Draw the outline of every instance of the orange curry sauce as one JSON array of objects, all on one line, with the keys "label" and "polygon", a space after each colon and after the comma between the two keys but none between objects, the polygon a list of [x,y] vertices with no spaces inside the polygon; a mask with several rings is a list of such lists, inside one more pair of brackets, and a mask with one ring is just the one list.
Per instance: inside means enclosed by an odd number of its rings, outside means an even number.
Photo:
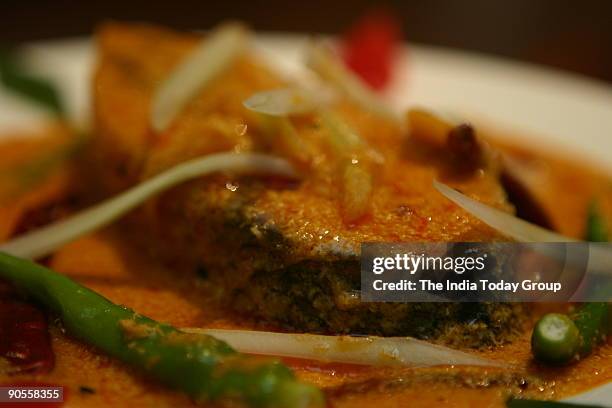
[{"label": "orange curry sauce", "polygon": [[[505,370],[464,367],[406,368],[379,368],[332,364],[286,359],[299,377],[324,388],[330,405],[335,407],[396,406],[502,407],[508,395],[522,395],[533,398],[557,399],[612,381],[612,347],[610,343],[599,348],[596,353],[571,366],[560,368],[546,368],[535,363],[531,358],[529,341],[531,326],[513,343],[478,352],[486,357],[511,363],[513,368]],[[157,263],[114,226],[78,240],[64,247],[45,261],[51,268],[100,293],[115,303],[126,305],[147,316],[179,327],[270,328],[220,309],[215,305],[213,288],[207,287],[206,281],[194,275],[178,275]],[[192,402],[184,395],[147,380],[130,368],[71,338],[57,325],[51,325],[52,346],[55,353],[55,367],[47,374],[7,376],[0,371],[0,384],[41,383],[63,385],[68,398],[65,405],[94,407],[191,406]],[[551,218],[560,231],[575,236],[581,235],[584,216],[584,204],[605,185],[609,186],[609,182],[575,166],[558,160],[536,159],[522,152],[521,160],[535,160],[537,165],[546,167],[547,189],[539,199],[544,207],[551,210]],[[0,240],[6,240],[23,221],[23,217],[33,217],[37,208],[46,208],[69,197],[74,184],[79,184],[63,163],[47,170],[43,178],[34,182],[24,191],[15,191],[6,177],[0,177]],[[0,164],[0,173],[4,173],[19,161],[32,160],[51,148],[55,137],[3,143],[0,147],[0,155],[11,158]],[[559,202],[556,198],[569,180],[575,192]],[[541,309],[565,306],[544,305]]]}]

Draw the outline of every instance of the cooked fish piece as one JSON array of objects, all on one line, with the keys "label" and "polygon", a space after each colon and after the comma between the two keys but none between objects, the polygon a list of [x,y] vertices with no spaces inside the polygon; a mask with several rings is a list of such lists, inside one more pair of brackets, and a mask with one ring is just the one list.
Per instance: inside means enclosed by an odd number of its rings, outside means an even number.
[{"label": "cooked fish piece", "polygon": [[[351,180],[342,177],[343,160],[328,146],[329,130],[316,113],[292,118],[290,123],[308,158],[299,164],[304,176],[299,182],[267,178],[215,175],[185,184],[148,203],[127,221],[149,248],[178,269],[198,270],[221,289],[222,299],[236,309],[288,329],[335,333],[367,333],[435,338],[445,342],[476,346],[505,340],[521,325],[520,307],[507,304],[407,304],[363,303],[359,301],[359,255],[361,242],[493,241],[506,239],[447,200],[431,186],[437,176],[476,199],[508,211],[513,210],[500,183],[499,172],[493,161],[482,160],[482,166],[454,176],[440,171],[439,160],[429,160],[426,155],[416,159],[403,127],[340,98],[328,109],[356,132],[377,158],[365,164],[373,182],[366,215],[346,221],[347,203],[342,201],[342,191]],[[186,159],[219,151],[268,151],[284,155],[262,118],[242,107],[242,101],[258,91],[286,86],[283,80],[255,56],[244,54],[189,103],[165,132],[158,134],[150,129],[150,104],[156,88],[201,38],[149,26],[110,23],[100,29],[98,36],[99,56],[94,85],[95,139],[92,148],[92,161],[97,168],[97,185],[110,195]]]}]

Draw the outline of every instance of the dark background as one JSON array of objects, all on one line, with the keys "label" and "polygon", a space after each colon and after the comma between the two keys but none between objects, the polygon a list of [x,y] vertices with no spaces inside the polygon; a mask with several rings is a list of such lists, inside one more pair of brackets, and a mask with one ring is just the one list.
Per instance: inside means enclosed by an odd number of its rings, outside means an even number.
[{"label": "dark background", "polygon": [[32,40],[88,34],[92,32],[98,22],[107,19],[133,20],[155,22],[182,29],[204,29],[228,18],[244,20],[257,30],[275,30],[317,33],[338,33],[343,31],[359,16],[369,9],[382,6],[392,9],[401,22],[406,38],[411,41],[475,50],[557,67],[581,73],[612,82],[612,1],[494,0],[414,0],[377,2],[358,0],[242,1],[169,0],[163,1],[128,0],[84,1],[0,0],[0,44],[17,44]]}]

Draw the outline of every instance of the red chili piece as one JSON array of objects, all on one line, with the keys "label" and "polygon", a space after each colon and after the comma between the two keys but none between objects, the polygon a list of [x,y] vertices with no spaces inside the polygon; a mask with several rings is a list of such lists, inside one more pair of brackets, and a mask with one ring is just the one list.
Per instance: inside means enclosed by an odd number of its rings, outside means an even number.
[{"label": "red chili piece", "polygon": [[343,55],[346,65],[374,89],[379,90],[383,89],[390,81],[398,46],[402,36],[399,22],[389,12],[377,11],[366,14],[344,35],[343,50]]},{"label": "red chili piece", "polygon": [[8,370],[10,374],[27,373],[47,373],[54,367],[54,356],[49,335],[47,319],[44,313],[35,306],[20,299],[7,283],[0,282],[0,357],[9,362],[10,366]]}]

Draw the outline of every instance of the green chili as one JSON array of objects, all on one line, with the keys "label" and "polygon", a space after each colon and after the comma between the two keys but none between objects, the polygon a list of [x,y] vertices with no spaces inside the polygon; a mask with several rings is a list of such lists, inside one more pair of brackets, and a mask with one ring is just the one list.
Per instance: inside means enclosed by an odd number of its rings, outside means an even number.
[{"label": "green chili", "polygon": [[590,354],[594,346],[602,342],[610,332],[609,321],[609,307],[607,302],[591,302],[580,305],[574,313],[567,315],[556,313],[550,313],[543,316],[536,324],[531,338],[532,352],[536,359],[545,363],[558,364],[565,364]]},{"label": "green chili", "polygon": [[589,206],[588,210],[586,232],[586,240],[590,242],[609,242],[609,234],[607,230],[604,218],[601,215],[595,202],[592,202]]},{"label": "green chili", "polygon": [[65,110],[60,95],[50,81],[29,73],[25,69],[17,60],[13,54],[3,51],[0,54],[0,81],[6,89],[29,99],[48,109],[58,116],[64,116]]},{"label": "green chili", "polygon": [[239,400],[253,406],[305,407],[323,404],[323,396],[317,388],[297,381],[289,368],[277,361],[240,354],[225,343],[207,335],[185,333],[169,325],[156,322],[125,307],[116,305],[105,298],[64,276],[32,262],[0,252],[0,277],[9,280],[19,289],[60,317],[65,328],[71,335],[98,348],[109,355],[140,369],[146,374],[171,387],[185,392],[197,401],[206,401],[224,398]]},{"label": "green chili", "polygon": [[558,313],[549,313],[542,317],[537,323],[533,331],[531,342],[532,344],[532,352],[537,359],[544,362],[561,364],[566,363],[576,356],[580,341],[580,335],[575,323],[566,315]]},{"label": "green chili", "polygon": [[581,305],[571,316],[580,334],[580,343],[578,351],[582,356],[590,354],[594,346],[602,342],[609,333],[608,320],[609,307],[607,303],[603,302],[592,302]]}]

